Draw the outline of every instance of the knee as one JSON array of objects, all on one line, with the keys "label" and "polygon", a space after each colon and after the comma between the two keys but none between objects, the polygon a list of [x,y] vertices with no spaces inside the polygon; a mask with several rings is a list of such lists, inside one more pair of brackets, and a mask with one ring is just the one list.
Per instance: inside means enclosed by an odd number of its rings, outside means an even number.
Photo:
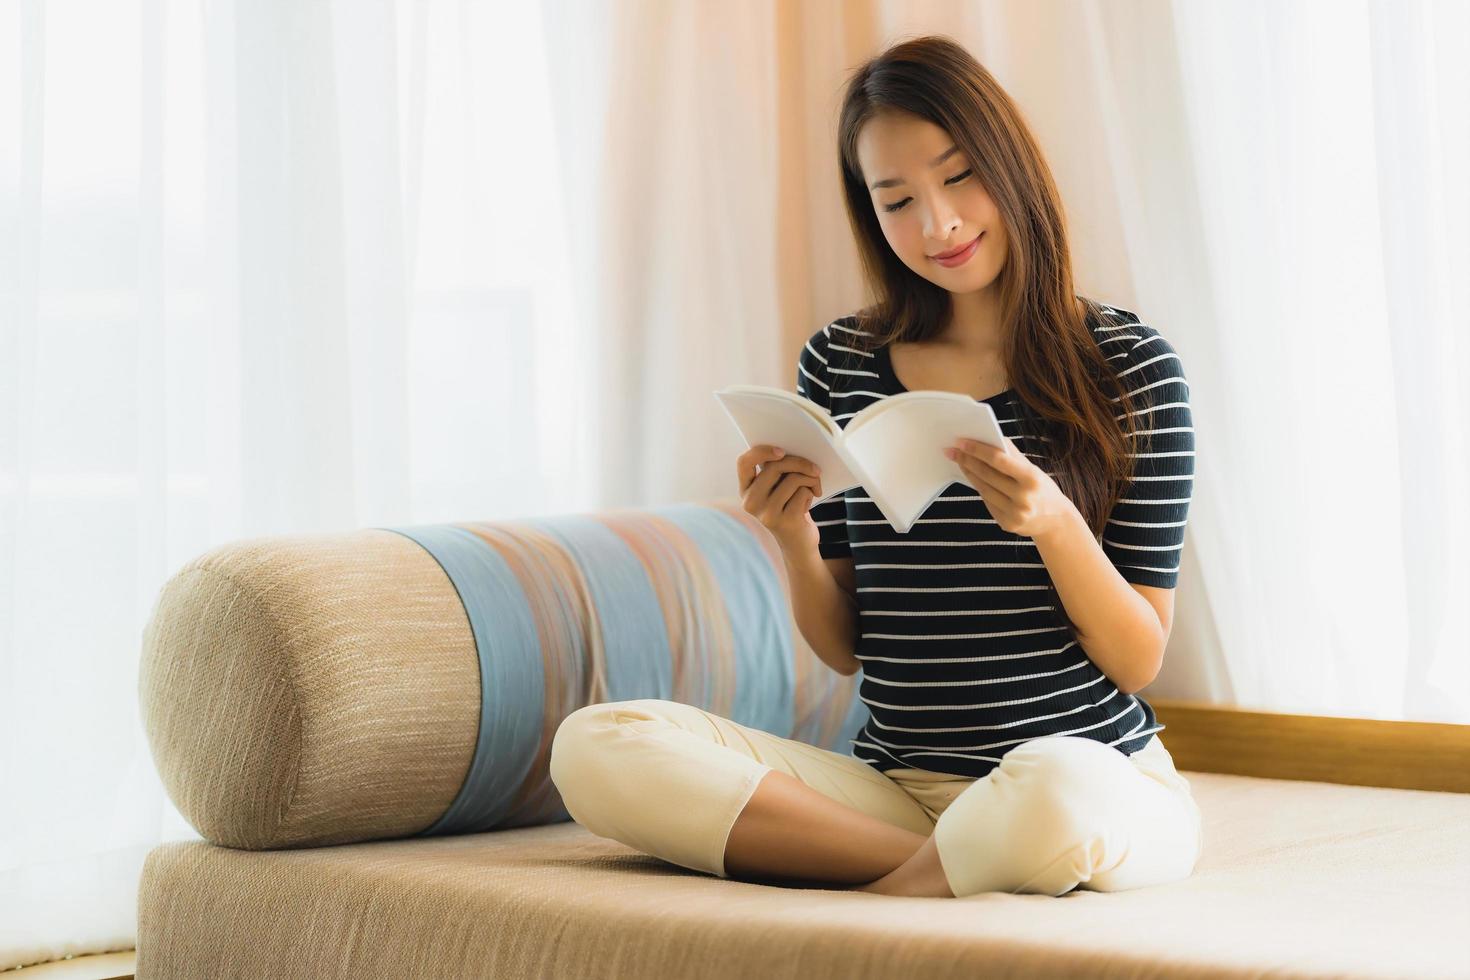
[{"label": "knee", "polygon": [[608,767],[603,757],[605,749],[613,743],[608,740],[617,734],[617,729],[631,717],[649,717],[645,708],[658,703],[653,699],[634,699],[590,704],[572,711],[559,724],[553,736],[548,763],[548,774],[565,801],[574,787],[585,787],[599,773],[606,772]]},{"label": "knee", "polygon": [[565,777],[570,775],[570,771],[597,746],[600,734],[613,724],[613,711],[620,702],[605,702],[586,705],[571,712],[560,722],[552,739],[549,761],[549,773],[554,783],[564,790]]},{"label": "knee", "polygon": [[1057,735],[1022,744],[1002,758],[999,768],[1013,782],[1022,824],[1033,833],[1045,834],[1056,848],[1079,844],[1114,827],[1126,806],[1118,791],[1129,765],[1127,758],[1113,747],[1091,739]]},{"label": "knee", "polygon": [[1082,881],[1112,870],[1127,854],[1134,803],[1128,795],[1133,776],[1129,759],[1113,747],[1097,741],[1067,736],[1053,736],[1024,743],[1005,755],[991,774],[965,790],[940,817],[936,830],[942,855],[955,871],[950,880],[956,895],[985,891],[1038,891],[1058,896]]}]

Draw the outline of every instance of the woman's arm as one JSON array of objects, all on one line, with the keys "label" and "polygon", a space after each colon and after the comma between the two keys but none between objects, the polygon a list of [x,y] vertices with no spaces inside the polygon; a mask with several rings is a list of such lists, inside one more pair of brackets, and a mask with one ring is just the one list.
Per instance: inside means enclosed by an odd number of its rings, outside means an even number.
[{"label": "woman's arm", "polygon": [[1102,548],[1079,511],[1068,499],[1055,521],[1032,537],[1066,610],[1078,631],[1077,640],[1092,661],[1115,683],[1121,692],[1128,695],[1146,686],[1156,676],[1161,665],[1168,633],[1155,606],[1124,579]]},{"label": "woman's arm", "polygon": [[1008,438],[1000,448],[965,438],[945,454],[958,462],[973,486],[978,489],[1001,529],[1033,539],[1088,657],[1127,695],[1152,682],[1161,665],[1167,633],[1154,606],[1125,579],[1094,536],[1083,515],[1047,474],[1033,463]]}]

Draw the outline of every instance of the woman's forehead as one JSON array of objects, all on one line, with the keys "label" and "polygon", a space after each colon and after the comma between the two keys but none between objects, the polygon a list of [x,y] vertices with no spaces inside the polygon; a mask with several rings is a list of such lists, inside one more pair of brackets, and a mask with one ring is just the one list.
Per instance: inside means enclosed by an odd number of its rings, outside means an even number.
[{"label": "woman's forehead", "polygon": [[865,177],[869,178],[870,187],[874,183],[888,184],[891,179],[910,172],[917,173],[940,166],[962,152],[944,129],[926,120],[909,116],[903,119],[876,117],[865,124],[857,140],[856,149]]}]

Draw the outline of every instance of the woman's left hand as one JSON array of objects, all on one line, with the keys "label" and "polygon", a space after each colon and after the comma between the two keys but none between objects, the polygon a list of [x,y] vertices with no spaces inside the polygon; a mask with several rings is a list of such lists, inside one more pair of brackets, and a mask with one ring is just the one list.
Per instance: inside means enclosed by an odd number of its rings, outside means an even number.
[{"label": "woman's left hand", "polygon": [[944,452],[947,457],[956,462],[974,487],[980,491],[989,511],[1004,531],[1033,538],[1059,525],[1069,508],[1074,506],[1048,474],[1038,467],[1007,438],[1003,437],[1004,445],[999,448],[976,440],[962,439]]}]

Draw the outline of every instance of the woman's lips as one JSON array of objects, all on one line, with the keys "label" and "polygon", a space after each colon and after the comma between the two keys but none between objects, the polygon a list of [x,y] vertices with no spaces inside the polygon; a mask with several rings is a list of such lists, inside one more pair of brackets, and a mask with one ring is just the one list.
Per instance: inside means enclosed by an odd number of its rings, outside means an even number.
[{"label": "woman's lips", "polygon": [[984,233],[983,232],[970,243],[952,255],[944,256],[930,256],[933,260],[947,267],[955,267],[963,264],[971,258],[977,249],[978,244]]}]

